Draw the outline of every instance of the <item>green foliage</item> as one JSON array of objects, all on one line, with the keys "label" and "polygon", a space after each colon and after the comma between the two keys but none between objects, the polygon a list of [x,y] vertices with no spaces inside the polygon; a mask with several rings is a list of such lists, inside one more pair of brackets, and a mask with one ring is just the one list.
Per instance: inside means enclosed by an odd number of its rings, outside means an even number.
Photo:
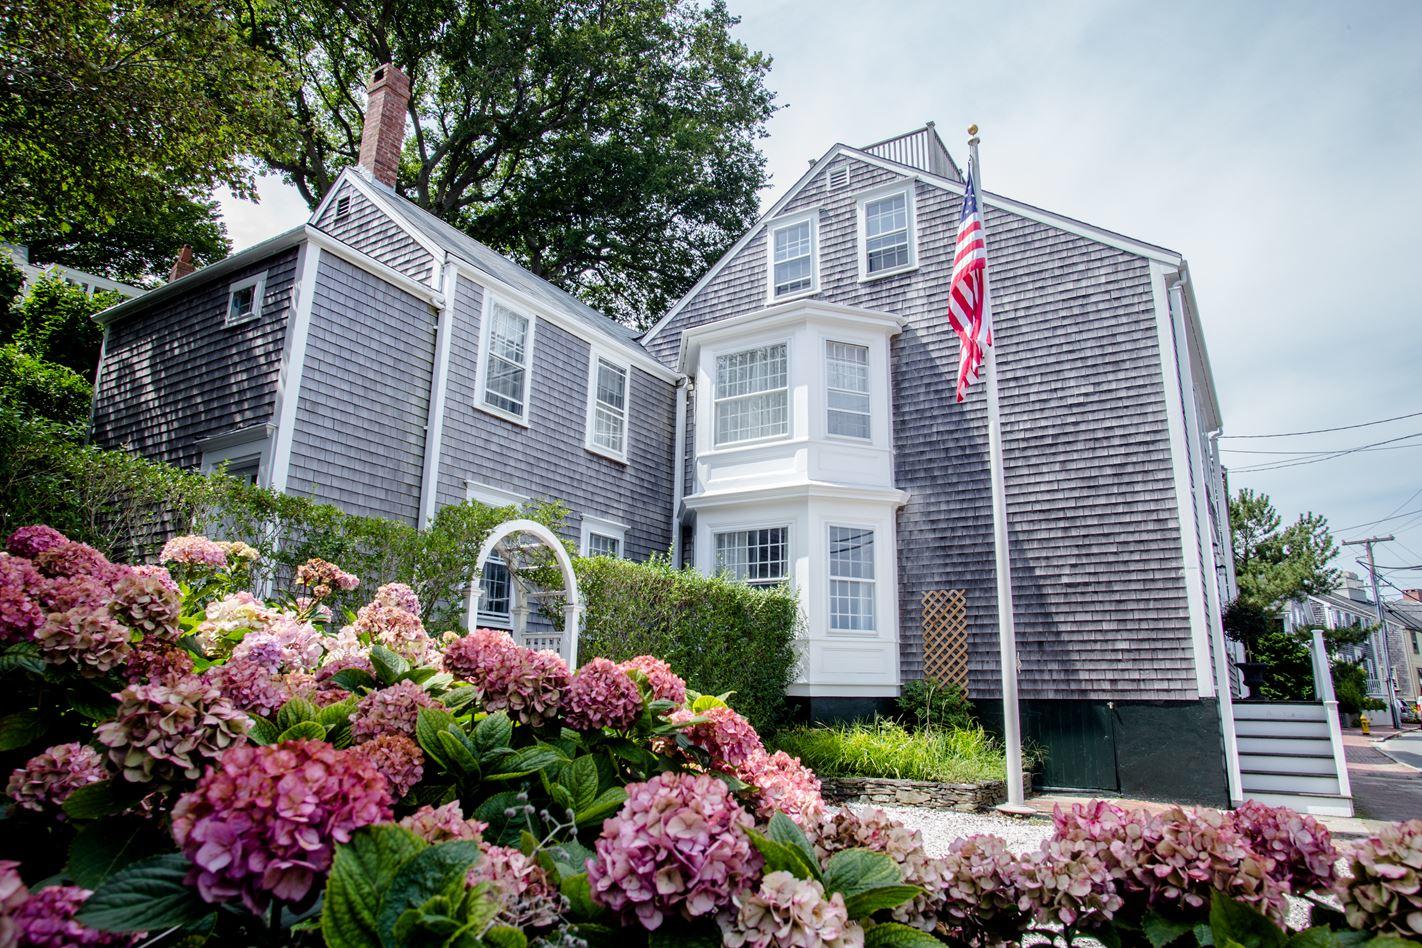
[{"label": "green foliage", "polygon": [[795,638],[799,612],[796,598],[788,589],[758,590],[722,577],[709,577],[688,569],[674,569],[663,557],[640,563],[605,557],[579,558],[574,565],[587,607],[579,648],[580,660],[603,656],[618,661],[647,653],[663,659],[696,690],[711,694],[733,692],[735,707],[758,729],[765,730],[781,716],[786,690],[796,674]]},{"label": "green foliage", "polygon": [[84,377],[65,366],[47,362],[30,354],[16,345],[2,345],[0,349],[0,403],[17,412],[63,425],[73,426],[76,434],[87,421],[92,397],[92,386]]},{"label": "green foliage", "polygon": [[51,363],[70,369],[91,384],[95,376],[103,338],[103,330],[93,319],[94,314],[122,300],[116,293],[100,292],[90,296],[81,288],[51,274],[36,281],[25,296],[13,308],[17,323],[12,341],[30,354]]},{"label": "green foliage", "polygon": [[103,930],[124,932],[163,931],[169,928],[190,926],[206,918],[212,909],[185,880],[192,867],[181,853],[170,853],[144,859],[129,865],[110,876],[86,903],[78,915],[78,920],[85,925]]},{"label": "green foliage", "polygon": [[1340,713],[1355,714],[1370,710],[1383,710],[1386,706],[1383,702],[1368,695],[1366,687],[1366,671],[1362,663],[1334,661],[1330,664],[1334,690]]},{"label": "green foliage", "polygon": [[767,176],[756,145],[774,108],[764,82],[770,60],[737,40],[724,1],[656,0],[633,4],[576,0],[555,4],[535,0],[467,5],[420,2],[369,6],[357,17],[335,0],[305,0],[269,8],[268,36],[297,81],[291,88],[296,134],[269,142],[262,156],[290,179],[313,206],[358,154],[365,87],[376,65],[392,60],[410,76],[415,100],[397,187],[414,202],[621,320],[641,324],[667,309],[753,221]]},{"label": "green foliage", "polygon": [[24,274],[8,253],[0,249],[0,344],[10,341],[18,327],[19,316],[14,307],[17,302],[24,280]]},{"label": "green foliage", "polygon": [[941,683],[930,677],[904,682],[897,702],[900,713],[912,723],[921,728],[944,727],[951,729],[973,728],[976,723],[975,711],[963,688],[957,682]]},{"label": "green foliage", "polygon": [[804,764],[823,777],[879,777],[964,782],[1002,780],[1006,776],[1003,751],[989,735],[977,728],[911,731],[894,722],[880,719],[873,722],[794,728],[779,732],[768,741],[774,748],[800,758]]}]

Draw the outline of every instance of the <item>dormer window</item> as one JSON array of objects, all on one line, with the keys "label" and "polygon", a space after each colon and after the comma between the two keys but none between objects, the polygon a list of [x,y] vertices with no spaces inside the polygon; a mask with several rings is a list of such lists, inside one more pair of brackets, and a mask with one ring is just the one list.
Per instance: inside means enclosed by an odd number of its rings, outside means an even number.
[{"label": "dormer window", "polygon": [[769,260],[769,297],[772,302],[813,293],[818,290],[817,231],[817,212],[810,212],[772,223],[768,228]]},{"label": "dormer window", "polygon": [[866,280],[911,270],[917,266],[913,191],[911,184],[896,187],[889,191],[880,190],[860,197],[858,202],[860,245],[860,278]]},{"label": "dormer window", "polygon": [[239,325],[259,318],[264,294],[266,271],[229,285],[228,302],[223,324],[229,327]]}]

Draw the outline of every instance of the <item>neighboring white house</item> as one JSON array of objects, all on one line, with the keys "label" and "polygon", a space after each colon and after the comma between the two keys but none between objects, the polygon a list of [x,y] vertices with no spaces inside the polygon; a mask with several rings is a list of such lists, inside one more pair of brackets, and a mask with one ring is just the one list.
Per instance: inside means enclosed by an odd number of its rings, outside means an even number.
[{"label": "neighboring white house", "polygon": [[23,274],[22,290],[27,291],[32,284],[46,275],[55,274],[71,284],[82,288],[86,294],[92,296],[95,292],[106,291],[117,293],[127,298],[136,298],[146,293],[144,289],[116,281],[94,274],[55,264],[43,266],[30,263],[28,246],[0,242],[0,252],[7,253]]}]

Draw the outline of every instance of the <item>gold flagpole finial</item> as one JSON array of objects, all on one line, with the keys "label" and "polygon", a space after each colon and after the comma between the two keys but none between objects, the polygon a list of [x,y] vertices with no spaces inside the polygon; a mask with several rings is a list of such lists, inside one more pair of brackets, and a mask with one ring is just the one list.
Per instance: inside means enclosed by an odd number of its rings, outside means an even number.
[{"label": "gold flagpole finial", "polygon": [[970,136],[976,136],[979,130],[977,124],[972,124],[968,127],[967,131]]}]

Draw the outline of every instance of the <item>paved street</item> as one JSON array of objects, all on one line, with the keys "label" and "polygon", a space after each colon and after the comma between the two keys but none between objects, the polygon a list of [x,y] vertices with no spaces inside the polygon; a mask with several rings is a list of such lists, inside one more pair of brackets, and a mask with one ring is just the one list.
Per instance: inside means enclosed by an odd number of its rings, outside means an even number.
[{"label": "paved street", "polygon": [[1356,812],[1362,820],[1397,821],[1422,817],[1422,735],[1414,729],[1384,741],[1378,740],[1397,733],[1389,729],[1375,729],[1372,735],[1366,736],[1356,729],[1345,729],[1343,733]]}]

